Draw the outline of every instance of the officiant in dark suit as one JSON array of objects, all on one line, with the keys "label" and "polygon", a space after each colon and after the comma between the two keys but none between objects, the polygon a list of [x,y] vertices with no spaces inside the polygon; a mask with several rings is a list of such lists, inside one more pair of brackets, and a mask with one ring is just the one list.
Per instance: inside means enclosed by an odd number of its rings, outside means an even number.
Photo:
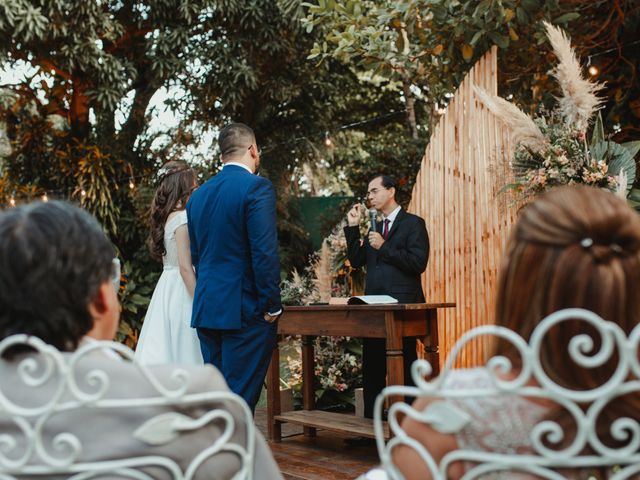
[{"label": "officiant in dark suit", "polygon": [[[368,186],[368,198],[371,208],[375,208],[382,217],[382,221],[375,224],[366,238],[361,240],[359,226],[363,210],[361,205],[356,205],[348,212],[347,219],[348,224],[344,229],[347,245],[347,252],[350,263],[354,267],[366,266],[366,278],[365,295],[389,295],[397,299],[399,303],[421,303],[425,301],[420,278],[427,265],[429,254],[429,241],[424,219],[407,212],[396,202],[397,183],[391,176],[379,175],[372,179]],[[385,386],[386,370],[385,339],[364,338],[363,343],[363,378],[365,417],[372,418],[375,398]],[[410,370],[412,362],[417,358],[415,338],[405,338],[403,346],[405,384],[412,385]]]}]

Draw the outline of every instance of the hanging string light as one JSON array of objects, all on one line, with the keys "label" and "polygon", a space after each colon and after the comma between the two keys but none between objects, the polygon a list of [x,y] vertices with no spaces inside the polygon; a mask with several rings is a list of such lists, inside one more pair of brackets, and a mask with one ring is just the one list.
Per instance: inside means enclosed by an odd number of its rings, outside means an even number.
[{"label": "hanging string light", "polygon": [[41,198],[42,202],[48,202],[48,197],[46,191],[42,196]]},{"label": "hanging string light", "polygon": [[84,189],[81,189],[80,194],[83,197],[85,197],[87,193],[86,192]]},{"label": "hanging string light", "polygon": [[595,77],[596,76],[600,73],[599,68],[595,65],[592,64],[591,60],[591,56],[589,56],[587,62],[588,72],[591,77]]},{"label": "hanging string light", "polygon": [[16,206],[16,202],[14,196],[12,195],[9,201],[10,207],[14,207]]},{"label": "hanging string light", "polygon": [[129,186],[130,190],[134,190],[135,188],[134,175],[133,168],[130,162],[127,165],[129,173]]},{"label": "hanging string light", "polygon": [[329,135],[329,133],[327,130],[325,133],[325,138],[324,140],[325,146],[329,148],[333,146],[332,140]]}]

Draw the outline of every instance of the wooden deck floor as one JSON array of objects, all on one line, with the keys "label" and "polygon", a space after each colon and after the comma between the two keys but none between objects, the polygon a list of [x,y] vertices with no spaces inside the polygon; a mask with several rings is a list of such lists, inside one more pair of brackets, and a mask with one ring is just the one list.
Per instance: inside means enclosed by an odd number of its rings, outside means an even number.
[{"label": "wooden deck floor", "polygon": [[[378,464],[378,455],[375,445],[354,447],[344,444],[345,437],[332,432],[324,431],[319,431],[315,438],[303,437],[302,428],[295,425],[283,424],[283,440],[279,443],[270,443],[269,445],[285,479],[290,480],[331,480],[336,479],[353,480]],[[257,408],[255,418],[257,427],[266,436],[266,409]]]}]

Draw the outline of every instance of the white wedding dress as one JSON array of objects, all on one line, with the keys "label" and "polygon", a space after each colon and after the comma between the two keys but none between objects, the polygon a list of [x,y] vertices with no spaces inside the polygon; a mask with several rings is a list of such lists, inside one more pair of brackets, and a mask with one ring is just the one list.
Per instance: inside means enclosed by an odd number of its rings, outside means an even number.
[{"label": "white wedding dress", "polygon": [[164,238],[166,253],[163,259],[163,271],[153,293],[141,331],[135,354],[135,361],[146,365],[171,363],[184,364],[204,364],[197,335],[196,330],[190,326],[192,311],[192,298],[187,290],[179,271],[178,256],[175,234],[177,228],[187,224],[187,214],[184,210],[169,219],[165,225]]}]

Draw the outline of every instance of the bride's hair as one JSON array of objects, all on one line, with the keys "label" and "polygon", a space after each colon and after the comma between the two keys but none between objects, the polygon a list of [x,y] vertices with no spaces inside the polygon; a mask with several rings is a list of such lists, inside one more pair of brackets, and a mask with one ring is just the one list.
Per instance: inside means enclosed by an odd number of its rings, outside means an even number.
[{"label": "bride's hair", "polygon": [[172,212],[184,209],[191,194],[197,185],[197,176],[194,170],[190,168],[186,162],[180,161],[168,161],[160,170],[160,175],[157,188],[151,205],[150,218],[150,234],[148,240],[148,244],[152,258],[161,261],[166,252],[164,241],[164,228],[168,217]]}]

